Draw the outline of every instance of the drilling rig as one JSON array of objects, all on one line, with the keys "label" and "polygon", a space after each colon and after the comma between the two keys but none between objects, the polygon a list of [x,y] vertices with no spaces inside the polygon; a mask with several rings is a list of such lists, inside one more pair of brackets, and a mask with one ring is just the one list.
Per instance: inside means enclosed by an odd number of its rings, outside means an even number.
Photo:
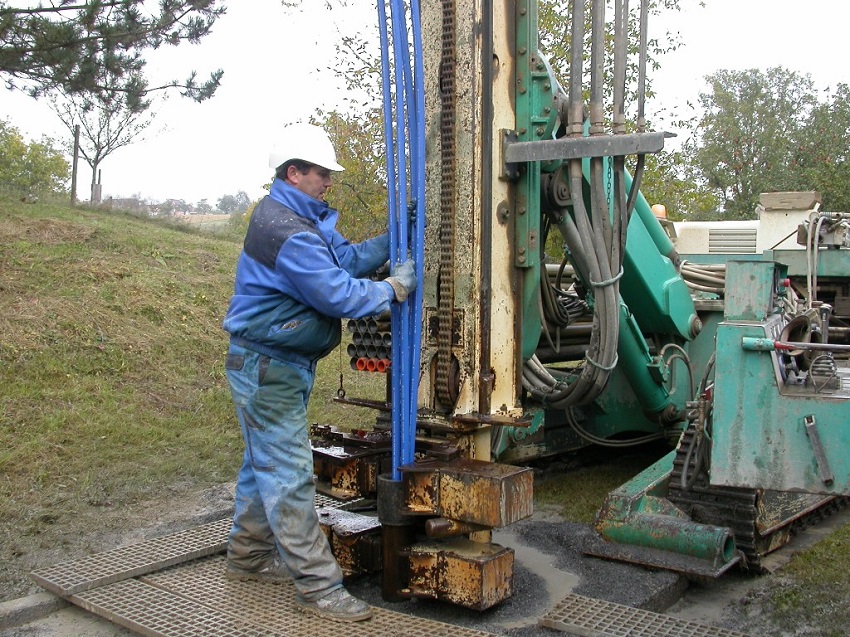
[{"label": "drilling rig", "polygon": [[[597,446],[620,447],[660,440],[670,452],[608,495],[594,520],[596,534],[583,549],[591,555],[676,571],[697,579],[716,578],[735,566],[754,570],[798,528],[843,505],[850,490],[850,344],[850,215],[820,211],[816,195],[772,194],[773,204],[792,201],[806,213],[795,234],[799,249],[740,250],[740,240],[703,254],[681,255],[640,191],[646,156],[662,150],[668,134],[646,130],[644,111],[648,0],[640,0],[637,88],[632,105],[626,103],[626,70],[630,62],[628,0],[596,1],[572,2],[570,66],[556,74],[540,50],[537,0],[379,1],[386,103],[395,103],[386,116],[392,261],[415,255],[419,278],[417,291],[387,317],[348,321],[350,362],[357,373],[386,374],[386,398],[380,402],[346,395],[341,384],[336,400],[376,410],[375,423],[352,432],[317,423],[312,429],[319,520],[346,574],[380,573],[384,600],[435,599],[478,611],[491,608],[513,595],[514,551],[493,542],[491,531],[526,518],[534,512],[531,461]],[[146,635],[288,634],[318,630],[296,609],[293,586],[227,581],[222,562],[231,520],[222,521],[37,571],[31,577],[45,588],[92,612]],[[357,634],[448,634],[446,626],[382,609]],[[621,607],[594,612],[610,617],[632,609]],[[451,635],[485,635],[452,625]],[[412,39],[413,56],[402,55]]]},{"label": "drilling rig", "polygon": [[[389,388],[386,404],[341,397],[342,401],[379,409],[373,430],[347,435],[328,427],[317,428],[314,455],[321,489],[337,497],[377,499],[379,517],[371,523],[327,511],[327,528],[349,573],[382,569],[385,599],[432,598],[482,610],[512,594],[513,551],[490,542],[490,531],[532,514],[533,480],[527,462],[596,445],[619,447],[666,439],[671,452],[609,495],[595,521],[598,539],[585,548],[590,554],[714,578],[736,565],[754,569],[812,515],[841,506],[850,486],[847,345],[829,342],[836,326],[831,304],[818,297],[817,274],[824,263],[839,280],[850,274],[846,215],[827,215],[814,208],[799,233],[807,255],[807,286],[772,252],[684,261],[640,191],[646,156],[662,150],[669,133],[647,131],[645,113],[648,2],[640,3],[637,89],[627,105],[628,1],[572,3],[570,67],[555,74],[540,47],[536,0],[460,2],[435,0],[423,3],[420,16],[423,94],[424,200],[416,202],[416,223],[425,226],[418,313],[410,328],[417,341],[415,379]],[[352,367],[404,374],[378,354],[390,335],[378,320],[350,323]],[[400,390],[416,390],[411,462],[400,463],[388,450],[402,433],[390,416],[402,398]],[[613,45],[607,48],[606,21],[613,21]]]}]

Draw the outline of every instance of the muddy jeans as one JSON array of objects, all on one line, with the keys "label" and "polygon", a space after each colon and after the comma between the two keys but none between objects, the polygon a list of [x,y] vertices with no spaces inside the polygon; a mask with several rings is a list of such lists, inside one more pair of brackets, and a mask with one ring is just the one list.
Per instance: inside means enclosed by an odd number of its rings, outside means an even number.
[{"label": "muddy jeans", "polygon": [[306,409],[314,378],[314,371],[273,359],[231,344],[227,361],[226,372],[245,444],[244,456],[236,487],[234,519],[228,542],[228,558],[235,566],[246,569],[260,568],[269,562],[276,548],[293,577],[297,589],[303,598],[311,602],[342,586],[342,573],[332,554],[327,540],[319,525],[314,506],[313,462],[308,435]]}]

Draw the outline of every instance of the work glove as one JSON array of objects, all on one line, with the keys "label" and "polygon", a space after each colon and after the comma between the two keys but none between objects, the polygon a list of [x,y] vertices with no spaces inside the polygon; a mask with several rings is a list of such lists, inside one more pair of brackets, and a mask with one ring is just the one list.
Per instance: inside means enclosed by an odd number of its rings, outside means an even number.
[{"label": "work glove", "polygon": [[407,208],[408,218],[408,222],[411,224],[415,224],[417,220],[417,199],[413,199],[408,202]]},{"label": "work glove", "polygon": [[391,276],[384,280],[391,285],[394,291],[396,299],[399,303],[404,302],[408,296],[416,287],[417,281],[414,261],[409,258],[406,262],[393,266],[391,270]]}]

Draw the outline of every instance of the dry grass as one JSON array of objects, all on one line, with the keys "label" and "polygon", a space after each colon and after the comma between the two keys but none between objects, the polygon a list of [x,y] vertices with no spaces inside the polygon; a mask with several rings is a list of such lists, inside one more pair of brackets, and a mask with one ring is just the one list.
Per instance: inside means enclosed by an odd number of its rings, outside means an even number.
[{"label": "dry grass", "polygon": [[[0,200],[0,384],[0,534],[4,555],[14,557],[97,527],[104,511],[119,511],[180,487],[197,488],[233,480],[242,458],[242,444],[222,366],[228,338],[220,325],[232,291],[234,267],[242,242],[126,214]],[[310,412],[312,421],[359,426],[375,416],[333,403],[340,379],[334,354],[320,368]],[[370,391],[376,380],[350,371],[345,360],[348,395]]]}]

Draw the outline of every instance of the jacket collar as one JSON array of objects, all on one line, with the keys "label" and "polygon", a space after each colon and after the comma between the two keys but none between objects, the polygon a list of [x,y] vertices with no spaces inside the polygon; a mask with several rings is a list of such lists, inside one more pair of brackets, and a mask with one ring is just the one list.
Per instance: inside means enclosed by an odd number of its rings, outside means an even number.
[{"label": "jacket collar", "polygon": [[335,209],[331,208],[328,203],[309,196],[282,180],[276,177],[271,186],[269,197],[285,206],[301,217],[314,223],[326,237],[330,237],[337,221],[338,213]]},{"label": "jacket collar", "polygon": [[300,216],[318,224],[325,219],[331,210],[327,202],[310,197],[291,185],[280,179],[276,178],[271,185],[270,194],[271,198],[292,210]]}]

